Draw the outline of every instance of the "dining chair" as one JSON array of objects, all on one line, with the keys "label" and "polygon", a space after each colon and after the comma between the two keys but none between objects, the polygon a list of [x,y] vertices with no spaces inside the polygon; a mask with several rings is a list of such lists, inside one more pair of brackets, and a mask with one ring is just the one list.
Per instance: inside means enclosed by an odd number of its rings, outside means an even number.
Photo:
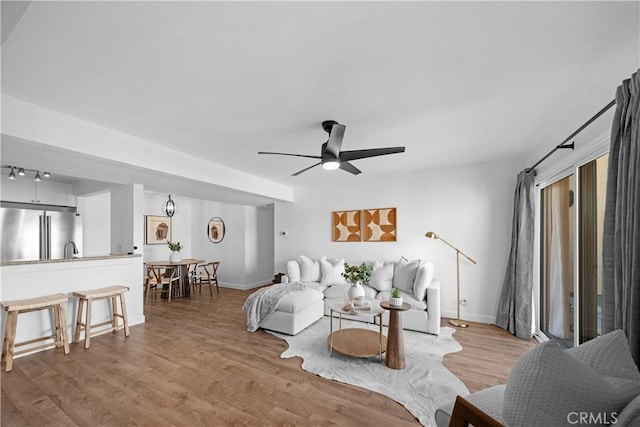
[{"label": "dining chair", "polygon": [[152,291],[154,295],[159,292],[167,292],[167,300],[170,304],[174,288],[179,287],[180,278],[177,274],[177,268],[174,266],[168,266],[164,267],[160,266],[148,266],[148,276],[146,284],[146,302],[149,302],[149,296]]},{"label": "dining chair", "polygon": [[201,269],[200,271],[196,271],[196,273],[193,278],[192,285],[195,293],[195,286],[199,286],[199,293],[201,293],[202,286],[207,284],[210,292],[210,296],[213,297],[213,295],[211,287],[215,285],[217,293],[219,293],[219,288],[217,275],[218,269],[220,262],[216,261],[210,263],[200,264],[196,267]]}]

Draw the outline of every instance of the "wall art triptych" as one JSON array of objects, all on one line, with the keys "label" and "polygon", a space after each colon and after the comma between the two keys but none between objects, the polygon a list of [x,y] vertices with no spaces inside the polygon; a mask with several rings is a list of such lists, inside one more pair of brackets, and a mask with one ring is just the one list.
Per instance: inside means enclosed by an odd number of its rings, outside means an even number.
[{"label": "wall art triptych", "polygon": [[395,242],[397,238],[396,221],[396,208],[378,208],[372,209],[341,211],[334,211],[332,214],[332,240],[336,242]]}]

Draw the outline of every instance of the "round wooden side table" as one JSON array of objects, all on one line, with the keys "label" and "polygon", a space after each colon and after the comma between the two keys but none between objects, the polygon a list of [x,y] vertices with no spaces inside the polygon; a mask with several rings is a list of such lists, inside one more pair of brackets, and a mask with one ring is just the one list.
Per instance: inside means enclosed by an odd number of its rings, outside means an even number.
[{"label": "round wooden side table", "polygon": [[387,367],[394,369],[405,369],[405,357],[403,333],[401,313],[410,309],[410,304],[404,303],[400,306],[391,305],[389,301],[382,301],[379,305],[383,308],[390,311],[390,317],[388,331],[386,355],[385,356],[385,363]]}]

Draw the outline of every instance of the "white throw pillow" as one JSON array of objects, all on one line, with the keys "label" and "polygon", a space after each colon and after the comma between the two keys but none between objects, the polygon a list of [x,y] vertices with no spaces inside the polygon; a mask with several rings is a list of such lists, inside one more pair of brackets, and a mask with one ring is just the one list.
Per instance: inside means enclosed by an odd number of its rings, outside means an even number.
[{"label": "white throw pillow", "polygon": [[303,255],[300,256],[301,276],[300,281],[305,282],[320,282],[321,276],[320,264],[318,260],[313,260]]},{"label": "white throw pillow", "polygon": [[427,288],[430,283],[433,279],[434,275],[434,265],[429,262],[420,266],[417,271],[413,286],[413,292],[414,296],[417,300],[422,301],[426,298]]},{"label": "white throw pillow", "polygon": [[[604,374],[584,361],[559,348],[555,342],[551,341],[539,345],[521,357],[512,370],[505,388],[504,397],[503,418],[505,425],[524,426],[570,425],[569,414],[581,412],[611,416],[620,412],[628,402],[640,393],[640,383],[636,378],[625,378]],[[618,351],[629,353],[628,347],[619,346]],[[634,363],[630,356],[626,358]]]},{"label": "white throw pillow", "polygon": [[394,264],[393,262],[384,263],[377,261],[375,261],[372,266],[373,268],[373,272],[371,277],[368,283],[368,285],[375,289],[379,291],[390,291],[393,286]]},{"label": "white throw pillow", "polygon": [[300,263],[295,260],[291,260],[286,263],[287,274],[288,278],[288,283],[299,283],[301,278]]},{"label": "white throw pillow", "polygon": [[346,279],[341,275],[345,272],[344,265],[344,259],[340,259],[334,262],[327,260],[325,256],[323,256],[320,261],[321,274],[321,278],[320,283],[324,286],[329,286],[340,283],[346,283]]},{"label": "white throw pillow", "polygon": [[406,258],[402,257],[395,265],[393,281],[393,286],[407,293],[413,294],[413,286],[418,268],[421,260],[408,261]]}]

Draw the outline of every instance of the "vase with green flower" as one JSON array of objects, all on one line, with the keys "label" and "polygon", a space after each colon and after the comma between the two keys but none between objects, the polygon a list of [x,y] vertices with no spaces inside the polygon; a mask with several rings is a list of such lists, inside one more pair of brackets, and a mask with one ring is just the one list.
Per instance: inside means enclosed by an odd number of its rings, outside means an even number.
[{"label": "vase with green flower", "polygon": [[179,253],[179,251],[184,248],[183,247],[180,242],[177,242],[173,243],[169,241],[168,244],[169,247],[172,252],[171,253],[169,260],[173,263],[179,262],[181,259]]},{"label": "vase with green flower", "polygon": [[358,298],[361,302],[365,295],[365,292],[362,284],[368,283],[373,271],[373,268],[363,263],[359,265],[351,265],[344,263],[345,271],[341,274],[347,281],[351,283],[351,286],[348,291],[348,299],[355,302]]}]

